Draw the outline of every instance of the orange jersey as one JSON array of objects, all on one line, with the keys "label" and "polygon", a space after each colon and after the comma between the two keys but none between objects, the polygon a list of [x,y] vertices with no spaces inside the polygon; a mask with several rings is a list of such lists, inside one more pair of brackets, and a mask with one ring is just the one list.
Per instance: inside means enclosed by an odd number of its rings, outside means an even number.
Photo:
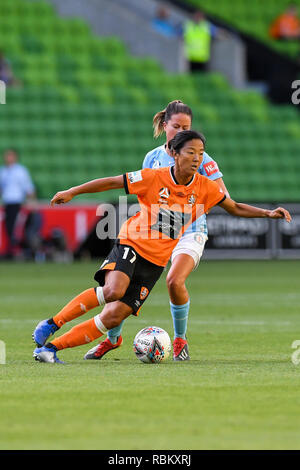
[{"label": "orange jersey", "polygon": [[300,32],[300,22],[298,18],[293,15],[286,13],[284,13],[277,18],[272,24],[270,28],[270,36],[274,38],[287,37],[293,38],[294,37],[299,36]]},{"label": "orange jersey", "polygon": [[197,173],[193,177],[189,184],[181,185],[176,182],[173,170],[174,166],[158,169],[146,169],[124,174],[124,186],[127,194],[137,194],[141,209],[137,214],[126,221],[123,225],[118,236],[120,243],[132,246],[140,256],[157,265],[162,266],[166,265],[174,248],[182,235],[189,225],[215,205],[223,201],[226,197],[217,183]]}]

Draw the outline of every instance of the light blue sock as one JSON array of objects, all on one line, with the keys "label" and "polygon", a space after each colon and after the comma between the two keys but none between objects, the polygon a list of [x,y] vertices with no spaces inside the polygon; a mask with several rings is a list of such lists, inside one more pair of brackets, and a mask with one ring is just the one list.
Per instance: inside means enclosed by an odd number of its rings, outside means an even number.
[{"label": "light blue sock", "polygon": [[117,327],[113,328],[112,329],[108,331],[107,335],[112,344],[116,344],[117,342],[118,337],[121,335],[122,327],[123,327],[124,319]]},{"label": "light blue sock", "polygon": [[174,338],[179,337],[183,339],[187,338],[186,337],[187,326],[190,303],[190,299],[186,304],[180,305],[174,305],[171,301],[170,303],[170,307],[173,320],[174,332]]}]

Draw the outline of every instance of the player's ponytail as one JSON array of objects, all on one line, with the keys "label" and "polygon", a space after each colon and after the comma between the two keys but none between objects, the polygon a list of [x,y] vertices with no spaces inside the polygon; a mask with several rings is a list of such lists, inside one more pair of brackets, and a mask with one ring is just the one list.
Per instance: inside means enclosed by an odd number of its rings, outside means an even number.
[{"label": "player's ponytail", "polygon": [[168,142],[168,147],[172,152],[179,153],[181,149],[185,144],[187,142],[193,139],[198,139],[202,141],[204,148],[205,148],[206,141],[205,136],[201,133],[196,131],[190,130],[186,130],[178,133]]},{"label": "player's ponytail", "polygon": [[163,124],[168,122],[174,114],[182,113],[188,115],[192,121],[193,116],[191,108],[179,100],[175,100],[170,102],[165,109],[155,114],[153,119],[154,137],[157,138],[164,132],[164,128]]},{"label": "player's ponytail", "polygon": [[166,109],[165,109],[161,111],[157,113],[156,113],[153,119],[154,137],[154,138],[158,138],[164,131],[163,124],[165,121],[165,117]]}]

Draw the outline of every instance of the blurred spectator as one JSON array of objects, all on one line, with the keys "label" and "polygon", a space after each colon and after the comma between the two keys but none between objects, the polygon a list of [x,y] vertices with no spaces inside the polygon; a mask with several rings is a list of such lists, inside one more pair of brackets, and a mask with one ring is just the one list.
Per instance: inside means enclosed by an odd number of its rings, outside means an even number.
[{"label": "blurred spectator", "polygon": [[191,20],[186,21],[184,27],[184,41],[186,57],[190,64],[190,69],[192,72],[197,71],[205,71],[210,60],[211,48],[211,39],[215,37],[221,37],[225,34],[221,29],[209,22],[202,11],[197,11],[193,16]]},{"label": "blurred spectator", "polygon": [[180,24],[177,25],[172,22],[170,18],[170,12],[168,8],[164,6],[160,6],[157,10],[155,16],[152,21],[152,27],[158,32],[163,35],[167,37],[182,37],[182,28]]},{"label": "blurred spectator", "polygon": [[33,201],[26,205],[26,209],[29,211],[26,220],[24,228],[24,234],[22,244],[24,251],[24,260],[31,260],[33,259],[37,262],[42,262],[46,259],[44,247],[44,241],[41,234],[43,223],[43,218],[41,213],[38,209],[37,201]]},{"label": "blurred spectator", "polygon": [[281,40],[294,40],[300,38],[300,21],[298,17],[298,9],[297,4],[291,3],[284,12],[275,19],[271,25],[269,31],[270,36],[274,39]]},{"label": "blurred spectator", "polygon": [[73,257],[72,253],[68,250],[66,237],[62,228],[56,227],[51,231],[50,235],[46,241],[46,251],[47,259],[54,262],[63,263],[68,263],[73,261]]},{"label": "blurred spectator", "polygon": [[6,59],[2,50],[0,50],[0,80],[2,81],[8,86],[20,85],[21,83],[20,81],[15,78],[10,64],[8,60]]},{"label": "blurred spectator", "polygon": [[28,170],[22,165],[18,163],[18,155],[16,151],[12,149],[4,151],[4,166],[0,167],[0,193],[4,207],[5,217],[5,225],[9,243],[7,254],[7,258],[12,258],[17,254],[19,242],[16,238],[15,231],[17,218],[23,203],[26,199],[33,200],[35,199],[35,193],[33,184]]}]

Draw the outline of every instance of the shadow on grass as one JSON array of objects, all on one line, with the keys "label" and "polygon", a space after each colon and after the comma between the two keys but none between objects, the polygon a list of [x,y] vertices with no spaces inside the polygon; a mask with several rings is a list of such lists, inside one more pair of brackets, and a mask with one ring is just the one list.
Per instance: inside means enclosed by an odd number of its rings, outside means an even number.
[{"label": "shadow on grass", "polygon": [[5,368],[11,366],[32,366],[36,367],[53,366],[59,367],[68,366],[75,366],[98,367],[104,368],[113,366],[116,367],[132,366],[137,368],[140,367],[168,367],[181,368],[207,367],[228,366],[247,366],[251,367],[256,366],[272,366],[276,365],[289,364],[294,367],[289,356],[285,359],[244,359],[234,359],[230,358],[226,359],[192,359],[188,361],[175,361],[169,360],[162,363],[143,363],[140,361],[134,359],[120,358],[111,359],[107,358],[100,360],[88,360],[80,359],[76,360],[72,359],[64,358],[65,363],[61,364],[57,363],[53,364],[48,364],[42,363],[33,359],[25,360],[15,360],[9,361],[1,367]]}]

